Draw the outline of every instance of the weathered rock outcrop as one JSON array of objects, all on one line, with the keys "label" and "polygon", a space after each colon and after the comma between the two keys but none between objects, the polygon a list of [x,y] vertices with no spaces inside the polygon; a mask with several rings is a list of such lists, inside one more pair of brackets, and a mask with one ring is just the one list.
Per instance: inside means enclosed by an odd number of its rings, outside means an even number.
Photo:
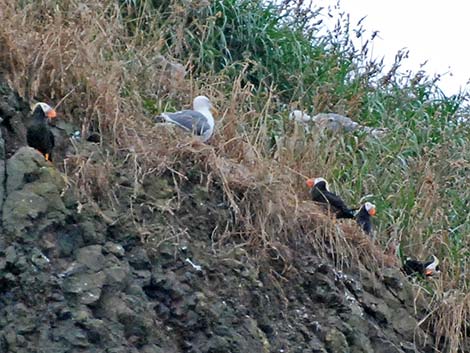
[{"label": "weathered rock outcrop", "polygon": [[55,224],[62,224],[68,212],[62,202],[61,195],[65,187],[65,177],[38,152],[28,147],[22,147],[6,162],[6,197],[3,209],[2,223],[5,232],[19,236],[33,236],[40,230]]}]

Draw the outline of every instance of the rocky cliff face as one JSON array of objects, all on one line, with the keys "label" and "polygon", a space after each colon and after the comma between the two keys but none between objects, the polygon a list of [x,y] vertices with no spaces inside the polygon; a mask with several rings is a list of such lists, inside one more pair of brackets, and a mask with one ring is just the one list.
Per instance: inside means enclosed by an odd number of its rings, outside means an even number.
[{"label": "rocky cliff face", "polygon": [[[2,203],[2,235],[0,239],[0,352],[139,352],[148,353],[307,352],[354,353],[435,352],[431,346],[432,338],[417,325],[423,311],[409,283],[398,270],[387,269],[378,273],[361,265],[339,271],[333,264],[305,250],[301,245],[289,249],[292,255],[288,266],[279,258],[273,257],[268,261],[256,261],[235,243],[223,249],[214,250],[211,234],[218,221],[230,221],[230,213],[223,207],[220,193],[212,193],[196,182],[188,182],[181,192],[182,198],[178,212],[161,221],[159,234],[152,234],[143,241],[124,224],[107,223],[94,213],[82,208],[72,194],[64,176],[32,149],[23,146],[22,133],[27,116],[27,105],[18,96],[2,85],[0,110],[4,140],[0,140],[0,192]],[[144,193],[162,200],[173,197],[172,181],[161,177],[146,184]],[[186,235],[169,235],[174,224],[186,229]]]}]

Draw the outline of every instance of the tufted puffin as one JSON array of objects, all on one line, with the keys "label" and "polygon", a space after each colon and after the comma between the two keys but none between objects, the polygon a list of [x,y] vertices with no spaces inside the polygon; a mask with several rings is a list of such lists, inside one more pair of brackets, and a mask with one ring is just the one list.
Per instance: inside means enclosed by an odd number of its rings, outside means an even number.
[{"label": "tufted puffin", "polygon": [[52,161],[51,156],[55,143],[53,134],[49,127],[48,120],[56,117],[56,111],[47,104],[45,103],[36,103],[33,107],[32,121],[27,130],[27,142],[29,146],[36,149],[44,155],[46,160]]},{"label": "tufted puffin", "polygon": [[375,216],[376,212],[376,208],[375,205],[369,202],[366,202],[360,209],[356,215],[356,221],[361,228],[363,229],[366,234],[371,235],[372,233],[372,226],[370,217]]},{"label": "tufted puffin", "polygon": [[409,258],[405,260],[403,268],[407,275],[411,275],[417,273],[428,277],[440,272],[439,269],[439,260],[436,256],[432,255],[432,261],[423,262]]},{"label": "tufted puffin", "polygon": [[331,207],[331,211],[336,214],[336,218],[354,218],[353,210],[347,207],[343,200],[335,194],[329,191],[328,187],[328,183],[325,179],[321,178],[317,178],[313,179],[308,179],[306,183],[310,190],[311,197],[313,201],[321,203],[326,204]]}]

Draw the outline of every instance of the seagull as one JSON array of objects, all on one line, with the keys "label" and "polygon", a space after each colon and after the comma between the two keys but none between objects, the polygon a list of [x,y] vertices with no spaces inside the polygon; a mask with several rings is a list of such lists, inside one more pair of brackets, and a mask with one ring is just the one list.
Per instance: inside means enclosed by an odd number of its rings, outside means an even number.
[{"label": "seagull", "polygon": [[300,123],[307,123],[311,121],[312,119],[312,117],[306,113],[300,110],[293,110],[289,115],[289,120],[293,120]]},{"label": "seagull", "polygon": [[164,112],[156,118],[161,118],[166,122],[174,124],[179,127],[196,135],[202,137],[202,142],[207,142],[213,135],[215,123],[211,110],[216,111],[209,100],[206,96],[197,96],[193,101],[193,110],[185,110],[174,112]]}]

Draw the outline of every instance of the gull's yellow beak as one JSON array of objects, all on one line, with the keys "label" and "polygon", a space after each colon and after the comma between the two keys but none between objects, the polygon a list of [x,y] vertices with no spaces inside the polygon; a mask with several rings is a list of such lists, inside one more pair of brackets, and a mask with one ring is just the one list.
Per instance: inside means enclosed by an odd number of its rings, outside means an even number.
[{"label": "gull's yellow beak", "polygon": [[212,106],[210,109],[211,113],[216,117],[219,115],[219,111],[214,107]]}]

